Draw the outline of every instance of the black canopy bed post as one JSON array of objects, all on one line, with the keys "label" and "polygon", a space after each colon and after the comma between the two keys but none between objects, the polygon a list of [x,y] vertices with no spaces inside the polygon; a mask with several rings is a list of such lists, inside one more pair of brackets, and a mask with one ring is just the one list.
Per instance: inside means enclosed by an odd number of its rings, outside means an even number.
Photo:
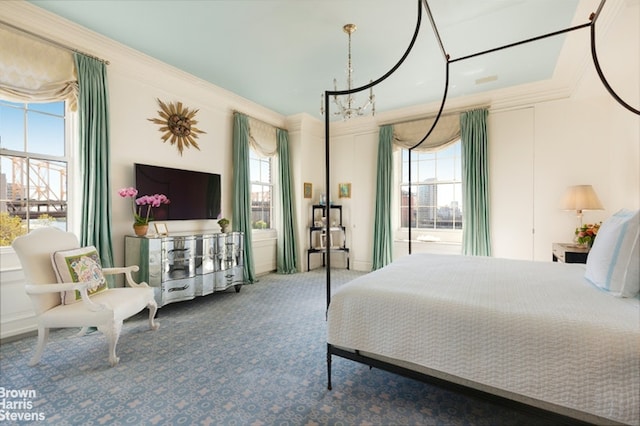
[{"label": "black canopy bed post", "polygon": [[[365,85],[348,90],[328,90],[324,92],[325,138],[325,183],[327,195],[326,200],[326,205],[330,205],[330,128],[329,117],[330,113],[328,100],[330,96],[339,96],[352,94],[369,89],[377,85],[386,79],[398,69],[406,59],[411,51],[417,39],[419,33],[422,17],[422,13],[421,2],[426,0],[418,0],[418,9],[416,26],[411,40],[406,50],[398,62],[386,73],[381,77]],[[331,293],[331,270],[329,260],[326,264],[326,276],[327,296],[326,305],[328,310]],[[328,245],[325,246],[325,255],[328,260],[330,253]],[[325,225],[325,232],[329,232],[331,222],[327,221]]]},{"label": "black canopy bed post", "polygon": [[[328,217],[331,196],[330,193],[330,138],[329,109],[329,97],[332,91],[325,91],[324,98],[325,124],[325,194],[325,207],[326,211],[323,213],[327,218],[324,224],[327,241],[329,241],[330,231],[330,221]],[[331,267],[330,244],[325,244],[326,271],[326,305],[328,310],[331,294]]]},{"label": "black canopy bed post", "polygon": [[[412,163],[411,158],[413,150],[420,146],[424,142],[425,142],[432,132],[437,124],[442,114],[447,97],[449,82],[449,55],[445,53],[441,43],[440,45],[446,62],[445,81],[445,87],[443,96],[439,110],[431,127],[423,138],[415,145],[408,149],[408,162],[409,160],[408,169],[409,173],[408,190],[408,253],[412,255],[412,201],[412,177],[411,173],[412,167]],[[438,40],[441,40],[438,35]],[[434,26],[434,31],[436,31]]]},{"label": "black canopy bed post", "polygon": [[412,255],[412,184],[412,154],[413,150],[422,144],[429,136],[432,132],[440,118],[446,101],[449,84],[449,56],[446,52],[430,9],[427,0],[422,0],[427,11],[427,15],[439,46],[445,60],[446,66],[445,88],[444,93],[438,113],[431,127],[422,139],[408,150],[408,170],[409,174],[408,178],[408,201],[407,212],[408,234],[408,253]]},{"label": "black canopy bed post", "polygon": [[[416,24],[413,36],[406,50],[398,62],[386,73],[381,77],[363,86],[349,90],[344,90],[340,91],[336,90],[329,90],[324,92],[325,130],[325,183],[327,196],[325,201],[327,208],[330,204],[330,147],[329,96],[336,96],[353,94],[373,87],[385,80],[397,70],[406,59],[411,51],[417,39],[419,33],[422,17],[422,9],[421,4],[424,1],[426,5],[426,0],[417,0],[418,7]],[[331,297],[331,278],[330,255],[329,245],[327,244],[325,248],[326,266],[326,301],[327,311],[329,306]],[[331,390],[331,363],[332,347],[329,343],[327,346],[327,355],[328,389]],[[325,224],[325,231],[329,236],[330,221],[327,220]]]},{"label": "black canopy bed post", "polygon": [[408,151],[408,186],[407,209],[407,215],[408,237],[408,253],[411,254],[412,252],[412,189],[412,184],[411,186],[412,178],[412,153],[413,149],[411,147]]}]

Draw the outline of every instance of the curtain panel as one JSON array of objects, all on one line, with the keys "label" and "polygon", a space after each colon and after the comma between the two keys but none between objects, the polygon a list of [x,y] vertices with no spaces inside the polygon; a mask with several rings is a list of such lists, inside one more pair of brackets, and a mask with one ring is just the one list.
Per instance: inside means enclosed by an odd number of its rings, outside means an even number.
[{"label": "curtain panel", "polygon": [[479,109],[460,114],[460,120],[462,147],[463,212],[463,224],[462,253],[468,255],[491,256],[491,247],[489,218],[488,163],[488,144],[486,127],[487,109]]},{"label": "curtain panel", "polygon": [[248,228],[245,234],[251,231],[250,173],[249,162],[249,149],[254,150],[260,157],[277,157],[278,161],[277,177],[279,184],[278,192],[275,197],[278,201],[279,213],[277,217],[277,272],[283,274],[289,274],[297,272],[297,249],[294,200],[291,166],[289,156],[289,149],[288,132],[266,123],[239,113],[235,113],[243,116],[246,120],[246,130],[247,160],[245,171],[249,189],[248,216]]},{"label": "curtain panel", "polygon": [[[253,150],[261,157],[276,157],[278,166],[277,174],[280,188],[280,192],[274,196],[280,210],[277,216],[277,230],[276,265],[278,274],[292,274],[298,271],[297,248],[293,183],[291,176],[291,164],[289,158],[289,134],[286,130],[280,129],[264,122],[236,112],[234,126],[234,154],[238,154],[238,163],[234,155],[234,183],[247,181],[246,196],[247,207],[243,207],[245,202],[234,203],[234,223],[242,223],[242,229],[238,229],[247,234],[251,233],[251,180],[249,162],[249,149]],[[236,220],[236,208],[246,209],[247,213],[239,212],[239,216]],[[235,152],[241,148],[235,144],[245,146],[246,153]],[[252,240],[245,237],[247,247]],[[236,184],[236,197],[241,196],[237,192],[239,188]],[[236,140],[236,125],[239,133]],[[246,161],[240,159],[246,156]],[[243,174],[242,178],[236,174]],[[253,259],[253,254],[248,255]],[[250,276],[254,277],[253,271]]]},{"label": "curtain panel", "polygon": [[100,61],[75,52],[74,56],[78,74],[79,95],[78,100],[80,173],[82,182],[81,245],[95,245],[99,253],[104,267],[113,267],[113,253],[111,235],[111,215],[110,154],[109,109],[106,65]]},{"label": "curtain panel", "polygon": [[251,192],[249,176],[250,169],[249,162],[249,130],[248,117],[242,113],[234,112],[233,140],[233,195],[232,230],[244,232],[244,277],[247,282],[251,283],[255,283],[255,274],[252,244],[251,201]]},{"label": "curtain panel", "polygon": [[379,133],[379,138],[377,168],[376,195],[374,218],[373,245],[373,258],[372,269],[376,270],[390,263],[393,258],[392,254],[393,238],[391,218],[393,185],[393,136],[394,130],[392,125],[381,126]]},{"label": "curtain panel", "polygon": [[297,263],[296,218],[292,177],[291,168],[291,164],[289,156],[289,148],[288,131],[277,128],[277,153],[279,160],[279,177],[280,189],[279,193],[280,207],[280,226],[277,232],[278,236],[277,243],[277,272],[281,274],[291,274],[297,272]]},{"label": "curtain panel", "polygon": [[64,100],[68,102],[69,108],[73,111],[77,110],[78,85],[73,54],[68,51],[34,39],[25,35],[0,27],[0,95],[4,98],[14,102],[32,103],[41,102],[54,102]]}]

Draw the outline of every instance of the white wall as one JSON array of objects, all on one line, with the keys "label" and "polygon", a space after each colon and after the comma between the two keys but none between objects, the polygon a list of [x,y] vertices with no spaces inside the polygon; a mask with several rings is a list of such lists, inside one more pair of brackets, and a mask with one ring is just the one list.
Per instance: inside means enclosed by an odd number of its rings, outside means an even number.
[{"label": "white wall", "polygon": [[[588,182],[597,190],[606,210],[585,213],[585,221],[602,220],[620,208],[640,208],[640,119],[616,104],[602,87],[589,61],[582,56],[582,61],[571,59],[572,72],[560,68],[556,73],[570,83],[560,86],[556,81],[544,82],[471,98],[447,100],[447,109],[489,104],[489,147],[492,242],[495,256],[543,260],[550,260],[551,242],[570,240],[575,221],[573,213],[559,210],[559,202],[565,187]],[[124,261],[124,236],[132,231],[130,205],[115,195],[118,188],[133,185],[133,162],[141,162],[218,173],[222,175],[223,215],[231,217],[231,148],[232,112],[237,110],[277,126],[289,129],[293,164],[294,202],[297,213],[300,269],[306,270],[306,253],[311,206],[324,190],[324,123],[304,114],[285,117],[60,19],[25,2],[8,2],[0,10],[0,19],[59,41],[108,60],[111,118],[113,213],[113,237],[116,263]],[[426,105],[331,125],[331,197],[343,205],[352,269],[369,270],[371,266],[375,177],[379,125],[434,113],[437,105]],[[608,26],[600,31],[599,47],[607,74],[633,106],[640,105],[638,53],[638,1],[623,1]],[[156,116],[156,98],[169,102],[182,101],[188,108],[198,108],[199,127],[207,133],[199,137],[200,150],[186,149],[181,157],[175,147],[162,143],[156,125],[146,120]],[[10,252],[3,251],[1,268],[2,338],[33,328],[33,320],[28,301],[21,290],[20,273]],[[275,239],[268,237],[256,242],[256,267],[259,274],[275,267]],[[181,221],[167,223],[171,232],[217,229],[216,221]],[[338,200],[337,189],[340,182],[352,183],[352,198]],[[586,30],[568,38],[567,44],[577,44],[587,53]],[[302,198],[303,182],[313,183],[313,199]],[[341,267],[341,255],[332,259],[332,266]],[[321,259],[317,256],[310,267],[319,266]],[[396,249],[396,255],[402,254],[403,246]]]}]

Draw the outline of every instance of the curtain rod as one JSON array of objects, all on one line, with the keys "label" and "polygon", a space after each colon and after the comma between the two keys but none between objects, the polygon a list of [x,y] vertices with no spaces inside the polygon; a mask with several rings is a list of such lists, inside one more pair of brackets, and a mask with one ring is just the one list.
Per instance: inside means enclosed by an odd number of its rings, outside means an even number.
[{"label": "curtain rod", "polygon": [[18,27],[14,25],[1,20],[0,21],[0,25],[4,26],[23,33],[52,45],[63,49],[71,52],[78,53],[97,60],[107,65],[111,64],[109,61],[81,51],[41,35],[32,32]]},{"label": "curtain rod", "polygon": [[251,119],[259,122],[266,125],[283,131],[287,131],[288,130],[274,125],[265,121],[261,120],[242,112],[234,109],[233,112],[234,113],[238,113],[246,116]]}]

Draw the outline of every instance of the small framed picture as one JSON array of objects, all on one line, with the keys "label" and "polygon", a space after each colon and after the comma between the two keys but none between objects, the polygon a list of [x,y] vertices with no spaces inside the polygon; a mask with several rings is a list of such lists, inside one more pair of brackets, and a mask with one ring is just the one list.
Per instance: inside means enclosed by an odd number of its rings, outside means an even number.
[{"label": "small framed picture", "polygon": [[154,223],[155,231],[156,229],[156,234],[161,235],[168,235],[168,229],[165,223]]},{"label": "small framed picture", "polygon": [[304,191],[303,189],[304,198],[312,198],[312,183],[305,182],[304,185]]},{"label": "small framed picture", "polygon": [[339,198],[351,198],[351,183],[340,183],[339,186]]}]

